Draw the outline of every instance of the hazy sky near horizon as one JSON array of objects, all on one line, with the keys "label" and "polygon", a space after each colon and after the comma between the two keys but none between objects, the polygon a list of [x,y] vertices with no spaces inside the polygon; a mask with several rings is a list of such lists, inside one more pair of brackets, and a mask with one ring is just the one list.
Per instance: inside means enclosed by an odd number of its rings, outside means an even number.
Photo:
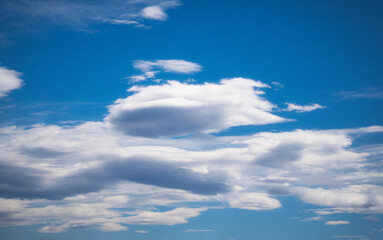
[{"label": "hazy sky near horizon", "polygon": [[340,0],[332,1],[288,1],[148,0],[77,1],[73,0],[0,1],[0,238],[5,240],[38,239],[148,239],[186,240],[192,239],[232,240],[274,239],[365,239],[377,240],[383,238],[383,80],[383,3],[379,1]]}]

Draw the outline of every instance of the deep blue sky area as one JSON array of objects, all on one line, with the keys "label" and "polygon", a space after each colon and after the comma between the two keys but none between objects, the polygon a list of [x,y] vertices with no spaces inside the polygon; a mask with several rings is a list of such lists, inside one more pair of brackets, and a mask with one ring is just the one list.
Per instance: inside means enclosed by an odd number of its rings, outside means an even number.
[{"label": "deep blue sky area", "polygon": [[[0,1],[0,66],[18,72],[23,85],[3,95],[0,81],[0,128],[14,126],[29,129],[39,126],[79,126],[88,121],[115,124],[111,119],[108,108],[119,98],[126,98],[136,93],[126,91],[133,86],[160,86],[168,80],[176,80],[185,84],[220,83],[220,79],[240,77],[258,80],[268,85],[260,96],[275,106],[265,112],[290,120],[253,124],[236,124],[223,127],[201,129],[219,139],[225,136],[244,137],[263,132],[276,133],[300,129],[307,130],[350,129],[383,125],[383,1],[373,0],[237,0],[196,0],[82,1],[60,0],[53,4],[45,0],[37,0],[34,4],[25,0]],[[371,174],[371,179],[346,178],[328,183],[305,172],[304,177],[316,183],[307,186],[303,183],[297,184],[295,189],[276,194],[282,206],[258,211],[241,208],[222,197],[217,208],[203,211],[179,224],[127,224],[129,231],[105,231],[95,225],[75,225],[76,219],[47,217],[38,221],[29,213],[26,218],[35,219],[29,224],[3,224],[10,220],[1,214],[9,206],[2,199],[29,200],[21,195],[10,196],[8,187],[13,184],[19,189],[32,189],[5,173],[0,181],[0,202],[0,239],[9,240],[79,239],[183,240],[206,239],[217,240],[340,239],[377,240],[383,237],[383,211],[378,202],[373,210],[363,208],[376,204],[369,202],[359,208],[351,204],[346,206],[326,197],[321,200],[331,202],[322,205],[301,193],[299,187],[331,189],[345,189],[349,186],[371,184],[380,189],[382,185],[382,134],[380,130],[365,136],[363,130],[355,130],[349,138],[352,143],[342,143],[343,137],[331,143],[340,145],[342,150],[349,151],[345,158],[355,159],[353,154],[361,154],[353,167],[343,169],[337,165],[324,178],[333,179],[360,170],[359,176]],[[81,181],[89,182],[79,177],[88,166],[105,166],[88,163],[84,156],[93,157],[91,151],[60,162],[61,156],[74,154],[69,137],[53,152],[54,144],[40,135],[8,136],[9,132],[0,130],[0,164],[24,167],[41,168],[41,172],[32,172],[26,179],[36,179],[54,166],[60,166],[60,177],[70,173],[70,166],[78,167],[73,176]],[[200,69],[183,73],[159,67],[155,73],[158,83],[147,77],[146,81],[134,82],[132,76],[148,73],[135,65],[137,60],[151,61],[162,60],[182,60],[197,64]],[[262,185],[256,177],[246,178],[256,184],[234,182],[230,189],[259,189],[269,194],[284,172]],[[116,183],[114,177],[100,171],[83,173],[97,183],[95,175],[109,179],[85,194],[98,193]],[[382,201],[381,190],[349,190],[354,194],[367,194],[368,201]],[[220,181],[236,171],[217,177],[227,162],[223,163],[203,181]],[[182,125],[168,131],[186,133],[175,136],[193,142],[198,131],[184,132]],[[186,206],[205,206],[202,200],[191,200],[168,205],[169,209]],[[62,223],[66,231],[45,234],[43,226]],[[313,149],[303,150],[302,144],[277,157],[283,159],[296,156],[293,151],[302,151],[302,156]],[[43,197],[30,204],[45,206],[64,204]],[[132,131],[123,129],[125,135],[118,140],[105,138],[105,145],[110,147],[109,140],[124,145]],[[48,142],[38,154],[26,143],[13,146],[18,141],[31,141],[31,146]],[[108,161],[123,161],[96,147],[95,151]],[[289,110],[288,102],[303,108],[319,103],[315,110]],[[295,185],[294,175],[300,170],[293,167],[284,170],[293,172],[284,185]],[[174,169],[190,169],[184,175],[191,178],[195,169],[180,162]],[[158,15],[144,15],[145,8],[154,6],[159,9]],[[131,142],[119,150],[113,148],[113,153],[128,154]],[[317,215],[317,209],[338,210],[340,213]],[[137,207],[136,211],[163,209],[155,205]],[[318,147],[314,152],[333,154],[336,150]],[[17,153],[34,155],[31,162],[25,157],[17,158]],[[196,114],[194,129],[205,120]],[[116,18],[136,23],[113,24]],[[146,146],[156,146],[155,139],[142,143]],[[331,225],[326,222],[339,220],[350,222]],[[352,199],[360,197],[339,194],[339,198]],[[263,165],[260,171],[264,181],[267,169]],[[147,184],[139,175],[134,181]],[[290,146],[287,138],[279,146]],[[217,147],[228,143],[217,140]],[[165,146],[169,142],[158,142],[158,146]],[[357,165],[371,160],[374,164]],[[82,135],[73,139],[88,140]],[[40,181],[51,184],[48,177]],[[169,139],[164,134],[158,141]],[[188,142],[168,147],[185,146]],[[315,164],[315,174],[321,171]],[[85,199],[70,204],[82,204]],[[313,161],[318,161],[315,156],[309,155]],[[250,149],[242,154],[256,152]],[[197,148],[192,144],[184,148]],[[25,213],[25,209],[19,212],[21,217]],[[172,190],[178,188],[169,183]],[[314,220],[306,220],[311,217],[319,217]],[[142,140],[133,141],[135,146]]]}]

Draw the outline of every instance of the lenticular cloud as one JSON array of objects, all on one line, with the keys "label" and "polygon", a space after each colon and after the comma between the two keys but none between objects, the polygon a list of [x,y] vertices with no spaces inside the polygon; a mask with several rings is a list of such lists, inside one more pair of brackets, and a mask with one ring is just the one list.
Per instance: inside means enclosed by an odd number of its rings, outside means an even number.
[{"label": "lenticular cloud", "polygon": [[243,125],[262,125],[287,121],[287,119],[272,114],[274,105],[261,97],[263,92],[258,90],[254,90],[254,87],[260,88],[269,86],[258,81],[242,78],[222,79],[219,84],[207,83],[200,85],[196,85],[186,84],[175,81],[170,81],[164,85],[141,87],[133,87],[128,90],[135,93],[124,99],[117,100],[114,105],[110,106],[110,112],[105,121],[115,130],[130,135],[145,137],[178,136],[196,133],[208,133],[217,132],[231,127]]}]

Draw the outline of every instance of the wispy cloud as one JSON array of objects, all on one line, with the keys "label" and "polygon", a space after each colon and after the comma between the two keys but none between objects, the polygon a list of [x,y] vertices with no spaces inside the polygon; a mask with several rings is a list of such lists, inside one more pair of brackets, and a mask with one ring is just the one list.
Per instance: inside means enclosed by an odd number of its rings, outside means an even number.
[{"label": "wispy cloud", "polygon": [[155,82],[158,82],[159,79],[154,79],[157,74],[163,72],[168,72],[182,74],[189,74],[198,72],[202,70],[202,66],[196,63],[188,61],[182,60],[177,60],[173,59],[171,60],[160,60],[150,61],[138,60],[134,61],[134,67],[144,73],[141,74],[135,74],[125,78],[130,79],[132,83],[144,81],[150,79]]},{"label": "wispy cloud", "polygon": [[383,99],[383,89],[379,87],[380,88],[362,88],[357,90],[351,91],[341,91],[335,94],[338,96],[342,99],[353,99],[357,98],[374,99]]},{"label": "wispy cloud", "polygon": [[321,216],[317,216],[313,217],[310,217],[302,219],[301,221],[305,222],[314,221],[318,221],[323,220],[323,217]]},{"label": "wispy cloud", "polygon": [[215,230],[209,230],[195,229],[190,229],[183,231],[186,232],[211,232]]},{"label": "wispy cloud", "polygon": [[327,107],[314,103],[316,104],[304,105],[300,105],[292,103],[285,103],[287,104],[287,108],[283,110],[285,111],[289,111],[302,112],[307,112],[314,111],[314,110],[326,108]]},{"label": "wispy cloud", "polygon": [[341,225],[350,224],[350,222],[348,221],[339,220],[337,221],[329,221],[325,222],[325,225],[333,225],[331,226],[337,225]]},{"label": "wispy cloud", "polygon": [[362,217],[362,219],[369,221],[373,221],[376,222],[381,220],[377,217],[378,216],[373,215],[369,215],[369,216]]},{"label": "wispy cloud", "polygon": [[365,236],[355,235],[339,235],[337,236],[332,237],[335,238],[339,238],[354,239],[369,240],[369,238]]},{"label": "wispy cloud", "polygon": [[105,0],[89,1],[61,0],[54,1],[44,0],[26,1],[28,0],[17,0],[13,1],[0,1],[0,11],[9,26],[17,27],[21,31],[20,27],[29,28],[44,25],[46,26],[54,24],[64,25],[74,29],[87,29],[93,23],[98,22],[102,22],[114,24],[121,24],[132,25],[136,27],[146,27],[144,20],[147,19],[161,21],[167,20],[168,16],[165,11],[168,9],[178,7],[181,3],[177,0],[167,0],[163,1],[159,0],[125,0],[103,1]]},{"label": "wispy cloud", "polygon": [[160,60],[150,61],[138,60],[134,62],[134,67],[144,72],[150,71],[157,68],[167,72],[182,73],[186,74],[198,72],[202,70],[202,66],[196,63],[190,62],[190,61],[171,59],[173,60]]}]

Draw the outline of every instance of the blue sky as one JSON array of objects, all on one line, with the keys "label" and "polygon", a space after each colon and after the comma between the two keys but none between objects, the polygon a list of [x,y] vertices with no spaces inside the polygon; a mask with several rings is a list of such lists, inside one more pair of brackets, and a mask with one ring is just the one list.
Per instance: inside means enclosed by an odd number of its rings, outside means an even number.
[{"label": "blue sky", "polygon": [[267,239],[381,239],[383,235],[382,111],[383,103],[383,21],[381,1],[273,1],[156,0],[74,1],[70,0],[0,1],[0,235],[2,239],[184,239],[240,240]]}]

